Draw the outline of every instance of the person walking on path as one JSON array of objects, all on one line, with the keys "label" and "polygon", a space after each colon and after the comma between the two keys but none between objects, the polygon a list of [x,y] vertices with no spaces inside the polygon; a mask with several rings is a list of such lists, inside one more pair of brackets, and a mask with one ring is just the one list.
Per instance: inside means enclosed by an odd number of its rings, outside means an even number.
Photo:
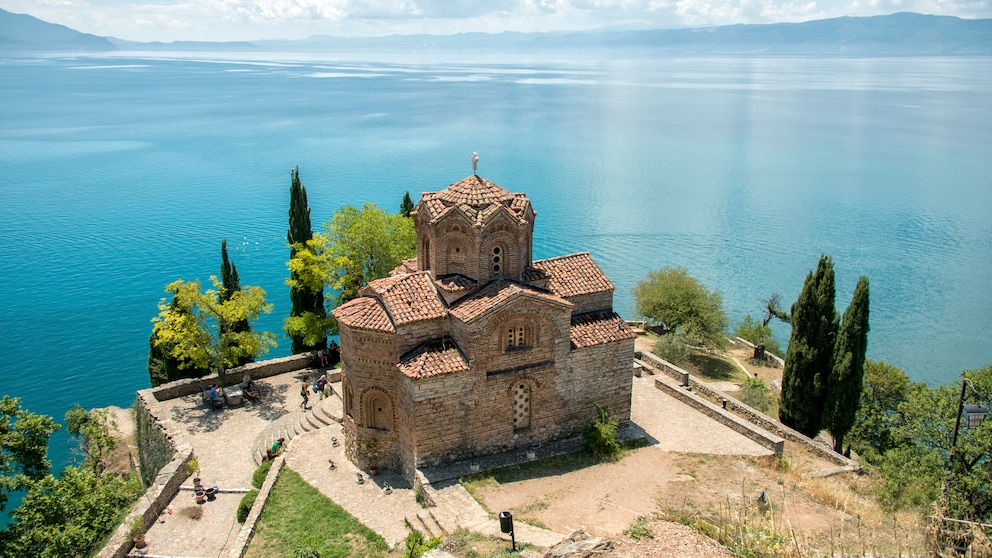
[{"label": "person walking on path", "polygon": [[308,392],[309,386],[307,378],[304,378],[302,382],[301,389],[301,395],[303,399],[300,406],[305,412],[309,407],[308,405],[309,401],[309,397]]}]

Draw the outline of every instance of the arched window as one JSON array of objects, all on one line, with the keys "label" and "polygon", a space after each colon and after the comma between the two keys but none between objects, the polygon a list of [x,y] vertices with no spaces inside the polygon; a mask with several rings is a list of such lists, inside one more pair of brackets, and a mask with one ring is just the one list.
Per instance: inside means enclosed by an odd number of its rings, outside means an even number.
[{"label": "arched window", "polygon": [[492,250],[492,255],[491,259],[492,263],[492,269],[494,273],[499,273],[504,266],[504,251],[501,246],[494,246]]},{"label": "arched window", "polygon": [[527,326],[521,325],[517,325],[508,327],[505,332],[506,338],[506,342],[505,346],[507,349],[520,348],[530,345],[528,337],[529,331]]},{"label": "arched window", "polygon": [[530,424],[531,410],[531,399],[530,388],[524,383],[520,383],[515,386],[513,393],[513,428],[518,429],[529,428]]}]

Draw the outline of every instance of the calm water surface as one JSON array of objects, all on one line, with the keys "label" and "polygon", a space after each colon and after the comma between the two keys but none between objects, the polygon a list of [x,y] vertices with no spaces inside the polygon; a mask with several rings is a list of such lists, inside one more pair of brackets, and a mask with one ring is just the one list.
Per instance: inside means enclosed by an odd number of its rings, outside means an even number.
[{"label": "calm water surface", "polygon": [[[262,285],[276,308],[258,327],[278,331],[289,307],[285,276],[289,168],[299,165],[317,227],[341,205],[373,201],[395,212],[404,192],[436,191],[471,174],[470,152],[480,152],[479,174],[513,191],[526,191],[537,211],[535,258],[588,250],[616,284],[615,306],[624,317],[633,317],[631,289],[650,269],[681,264],[708,286],[722,291],[730,321],[762,313],[762,298],[775,291],[791,304],[821,252],[834,256],[841,313],[861,273],[872,281],[870,357],[895,363],[916,379],[940,384],[992,361],[992,60],[985,58],[844,59],[772,58],[714,58],[606,61],[590,59],[428,59],[397,56],[355,61],[281,55],[282,60],[252,60],[213,55],[120,54],[106,57],[0,58],[0,339],[0,392],[20,396],[29,409],[60,417],[72,406],[129,405],[148,382],[146,364],[151,319],[167,282],[218,274],[220,240],[226,238],[243,283]],[[54,460],[65,460],[64,438],[57,438]],[[289,354],[284,338],[272,356]],[[789,332],[776,325],[783,344]]]}]

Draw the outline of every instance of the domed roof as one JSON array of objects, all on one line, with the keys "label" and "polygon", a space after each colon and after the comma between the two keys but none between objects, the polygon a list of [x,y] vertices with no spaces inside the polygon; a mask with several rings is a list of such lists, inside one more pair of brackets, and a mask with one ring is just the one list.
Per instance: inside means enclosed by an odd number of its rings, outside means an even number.
[{"label": "domed roof", "polygon": [[530,202],[524,193],[513,193],[477,175],[472,175],[440,191],[424,193],[420,202],[427,208],[430,221],[435,221],[455,207],[474,222],[480,223],[504,207],[519,219],[523,219]]}]

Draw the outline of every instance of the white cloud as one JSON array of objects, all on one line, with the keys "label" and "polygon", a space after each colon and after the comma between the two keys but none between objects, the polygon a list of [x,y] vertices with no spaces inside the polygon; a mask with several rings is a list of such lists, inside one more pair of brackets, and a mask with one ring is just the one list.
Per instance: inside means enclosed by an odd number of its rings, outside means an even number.
[{"label": "white cloud", "polygon": [[992,17],[992,0],[322,0],[0,0],[8,11],[24,13],[90,33],[140,40],[247,40],[267,38],[302,38],[313,34],[374,35],[397,33],[433,33],[565,30],[618,26],[663,28],[785,21],[802,21],[827,17],[875,15],[904,11],[985,18]]}]

